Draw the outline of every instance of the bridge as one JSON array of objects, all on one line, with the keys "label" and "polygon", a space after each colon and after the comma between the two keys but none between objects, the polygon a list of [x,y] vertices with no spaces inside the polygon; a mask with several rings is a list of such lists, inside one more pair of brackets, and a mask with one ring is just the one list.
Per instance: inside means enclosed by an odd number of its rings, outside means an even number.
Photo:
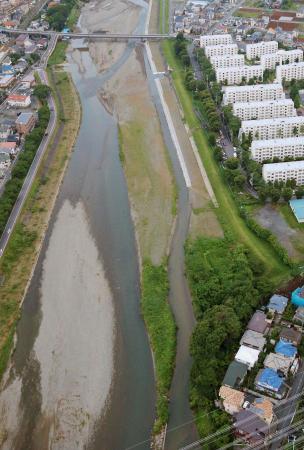
[{"label": "bridge", "polygon": [[127,41],[131,40],[148,41],[156,41],[172,37],[170,34],[116,34],[104,32],[88,33],[84,33],[72,32],[68,33],[64,32],[33,30],[10,29],[2,27],[0,27],[0,31],[9,34],[20,34],[25,33],[29,35],[44,36],[51,36],[51,37],[55,35],[59,38],[80,39],[95,39],[113,41]]}]

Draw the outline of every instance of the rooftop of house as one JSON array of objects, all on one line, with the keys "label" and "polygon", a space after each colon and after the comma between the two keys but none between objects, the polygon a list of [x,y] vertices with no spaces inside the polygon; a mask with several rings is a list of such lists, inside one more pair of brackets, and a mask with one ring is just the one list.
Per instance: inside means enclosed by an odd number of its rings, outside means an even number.
[{"label": "rooftop of house", "polygon": [[266,320],[266,314],[261,311],[256,311],[249,322],[247,326],[247,329],[258,332],[264,334],[268,328],[268,324]]},{"label": "rooftop of house", "polygon": [[240,344],[252,347],[257,348],[261,351],[263,349],[266,343],[266,340],[262,334],[258,332],[250,330],[246,330],[240,341]]},{"label": "rooftop of house", "polygon": [[11,101],[17,101],[17,102],[21,101],[25,101],[29,96],[28,94],[10,94],[7,99]]},{"label": "rooftop of house", "polygon": [[269,308],[267,309],[273,310],[280,314],[282,314],[284,311],[286,307],[288,302],[288,298],[285,297],[280,295],[274,294],[270,299],[270,300],[267,306]]},{"label": "rooftop of house", "polygon": [[294,346],[290,343],[285,342],[281,340],[279,340],[275,347],[275,352],[283,355],[289,357],[293,357],[296,355],[297,351],[296,347]]},{"label": "rooftop of house", "polygon": [[219,396],[224,400],[228,402],[229,404],[239,408],[243,406],[245,396],[243,392],[239,391],[227,386],[221,386],[220,390],[219,391]]},{"label": "rooftop of house", "polygon": [[29,112],[24,112],[20,114],[16,120],[16,124],[27,124],[29,120],[33,117],[33,113]]},{"label": "rooftop of house", "polygon": [[246,374],[248,370],[248,366],[245,364],[241,363],[237,361],[232,361],[229,366],[227,370],[223,381],[223,385],[226,385],[231,387],[234,388],[239,386],[246,375]]},{"label": "rooftop of house", "polygon": [[256,383],[261,386],[267,388],[271,390],[278,391],[281,387],[284,382],[283,378],[278,375],[276,371],[270,368],[263,368],[258,374],[256,378]]},{"label": "rooftop of house", "polygon": [[284,327],[281,332],[279,338],[280,336],[280,339],[296,343],[296,345],[299,345],[301,341],[302,337],[302,336],[301,332],[293,328],[290,328]]},{"label": "rooftop of house", "polygon": [[237,431],[241,433],[250,435],[250,440],[256,442],[261,441],[268,433],[268,427],[263,420],[262,420],[255,414],[249,410],[243,410],[235,415],[235,420],[234,427]]},{"label": "rooftop of house", "polygon": [[259,350],[249,347],[245,345],[241,345],[236,355],[235,354],[235,359],[243,362],[249,365],[249,366],[253,366],[258,360],[260,352]]},{"label": "rooftop of house", "polygon": [[273,417],[273,405],[271,401],[265,398],[256,398],[255,400],[249,409],[250,410],[259,416],[263,419],[268,422],[271,422]]},{"label": "rooftop of house", "polygon": [[293,359],[289,357],[287,357],[279,353],[269,353],[266,357],[264,361],[264,365],[266,368],[270,368],[276,371],[280,371],[287,372],[289,369],[293,361]]}]

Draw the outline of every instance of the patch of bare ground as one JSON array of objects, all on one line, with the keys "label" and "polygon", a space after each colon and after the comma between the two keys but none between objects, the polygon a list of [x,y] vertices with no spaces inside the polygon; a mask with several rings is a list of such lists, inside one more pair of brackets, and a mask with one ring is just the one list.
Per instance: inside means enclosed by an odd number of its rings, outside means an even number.
[{"label": "patch of bare ground", "polygon": [[174,181],[170,169],[167,151],[164,142],[157,112],[150,96],[143,61],[142,50],[139,46],[131,55],[127,62],[121,69],[106,85],[105,89],[114,104],[114,113],[117,117],[120,130],[120,141],[121,151],[127,182],[133,217],[135,224],[142,258],[150,258],[154,264],[159,264],[166,254],[170,238],[175,204],[175,192]]},{"label": "patch of bare ground", "polygon": [[[124,0],[102,0],[101,2],[89,3],[82,9],[82,27],[93,32],[98,32],[125,33],[132,32],[136,26],[140,8],[132,3]],[[112,66],[115,61],[121,56],[125,48],[126,44],[117,42],[102,42],[98,41],[90,41],[89,46],[89,51],[98,71],[102,72]],[[92,14],[91,8],[94,8],[94,14]]]},{"label": "patch of bare ground", "polygon": [[[186,129],[182,119],[183,115],[180,105],[168,78],[164,77],[161,81],[165,99],[170,111],[180,145],[182,149],[186,165],[191,178],[190,199],[192,209],[189,233],[192,239],[201,234],[206,236],[217,237],[223,236],[223,232],[215,214],[214,209],[209,196],[196,160],[193,151],[189,138],[189,134]],[[150,46],[155,64],[158,70],[163,72],[166,68],[163,58],[157,43],[152,43]]]}]

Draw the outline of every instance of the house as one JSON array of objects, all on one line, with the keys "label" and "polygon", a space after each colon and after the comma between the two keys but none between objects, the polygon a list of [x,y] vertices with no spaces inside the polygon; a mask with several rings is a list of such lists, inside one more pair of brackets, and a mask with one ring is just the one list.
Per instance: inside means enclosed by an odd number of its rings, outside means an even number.
[{"label": "house", "polygon": [[227,413],[232,415],[238,413],[242,408],[242,404],[243,406],[245,396],[243,392],[230,388],[232,387],[225,386],[221,386],[219,393],[220,398],[222,399],[222,403],[224,408]]},{"label": "house", "polygon": [[266,398],[256,398],[253,403],[248,409],[252,412],[257,415],[268,424],[270,424],[273,420],[273,405],[271,401]]},{"label": "house", "polygon": [[293,304],[297,306],[304,306],[304,286],[303,286],[296,289],[292,292],[292,298],[291,296],[292,304]]},{"label": "house", "polygon": [[0,123],[0,140],[7,140],[7,139],[11,132],[11,126],[7,124],[3,123]]},{"label": "house", "polygon": [[246,330],[240,341],[240,344],[243,345],[262,351],[265,346],[266,342],[266,338],[264,338],[263,334],[250,330]]},{"label": "house", "polygon": [[260,370],[255,380],[255,387],[260,390],[268,392],[274,396],[279,399],[283,398],[286,390],[284,383],[284,379],[274,370],[270,368],[265,368]]},{"label": "house", "polygon": [[285,297],[280,295],[274,294],[270,299],[269,303],[268,303],[267,307],[270,312],[279,314],[283,314],[287,306],[288,302],[288,298]]},{"label": "house", "polygon": [[9,155],[12,154],[12,155],[16,153],[16,150],[17,146],[16,142],[0,142],[0,151],[1,153],[5,153]]},{"label": "house", "polygon": [[287,376],[290,368],[293,362],[293,358],[287,357],[279,353],[271,353],[266,356],[266,357],[264,361],[264,367],[266,368],[270,368],[281,374],[285,377]]},{"label": "house", "polygon": [[20,47],[24,47],[24,43],[29,39],[29,35],[27,34],[20,34],[16,39],[15,44],[16,42],[16,45]]},{"label": "house", "polygon": [[303,325],[304,319],[304,307],[298,307],[294,316],[293,319],[295,321],[301,322]]},{"label": "house", "polygon": [[34,75],[30,73],[22,78],[21,82],[22,86],[28,89],[32,88],[36,83],[36,81]]},{"label": "house", "polygon": [[29,133],[35,125],[36,120],[34,114],[30,112],[22,112],[18,117],[16,121],[16,128],[18,133],[25,135]]},{"label": "house", "polygon": [[13,75],[2,75],[4,76],[0,76],[0,89],[6,89],[14,82],[15,78]]},{"label": "house", "polygon": [[268,324],[266,316],[262,311],[256,311],[249,322],[246,329],[251,330],[259,333],[266,334],[268,331]]},{"label": "house", "polygon": [[236,437],[239,437],[243,439],[249,444],[254,444],[263,443],[265,439],[269,432],[269,428],[267,424],[255,414],[249,410],[246,409],[241,411],[235,415],[235,421],[233,425]]},{"label": "house", "polygon": [[23,73],[26,69],[28,65],[28,64],[25,59],[20,59],[16,65],[14,67],[15,71],[19,73]]},{"label": "house", "polygon": [[236,361],[232,361],[234,362],[231,362],[227,370],[223,381],[223,385],[228,386],[232,388],[238,388],[243,382],[248,370],[248,366],[245,364]]},{"label": "house", "polygon": [[9,167],[11,163],[11,159],[9,155],[0,151],[0,168],[1,170],[5,169]]},{"label": "house", "polygon": [[12,65],[10,64],[2,64],[1,67],[1,75],[13,75],[15,71]]},{"label": "house", "polygon": [[290,343],[284,342],[286,341],[279,340],[275,347],[275,352],[283,355],[284,356],[291,358],[293,358],[296,356],[297,352],[297,348],[295,347]]},{"label": "house", "polygon": [[280,340],[281,340],[285,342],[290,343],[295,346],[298,347],[296,346],[300,345],[302,338],[302,333],[294,328],[292,328],[284,327],[281,332],[279,336]]},{"label": "house", "polygon": [[15,107],[26,107],[30,106],[31,102],[30,95],[26,94],[10,94],[7,99],[7,102],[10,106]]},{"label": "house", "polygon": [[260,352],[259,350],[245,346],[246,345],[241,345],[236,355],[235,356],[235,360],[241,363],[246,364],[249,368],[250,369],[254,367],[258,360]]}]

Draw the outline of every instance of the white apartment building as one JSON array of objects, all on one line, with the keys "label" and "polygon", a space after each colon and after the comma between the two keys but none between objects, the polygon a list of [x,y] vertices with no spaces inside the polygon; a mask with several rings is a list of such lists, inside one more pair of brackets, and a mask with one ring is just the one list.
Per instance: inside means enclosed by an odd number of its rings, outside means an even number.
[{"label": "white apartment building", "polygon": [[276,79],[281,82],[282,82],[284,78],[287,82],[293,79],[303,79],[304,77],[304,62],[300,62],[298,63],[289,64],[281,65],[276,67]]},{"label": "white apartment building", "polygon": [[278,83],[271,84],[260,84],[256,85],[236,86],[222,87],[223,95],[223,104],[228,105],[229,103],[240,102],[262,101],[267,100],[273,100],[284,99],[285,96],[282,85]]},{"label": "white apartment building", "polygon": [[216,56],[210,57],[210,61],[214,69],[220,68],[231,67],[244,66],[245,62],[245,60],[244,55],[241,55],[238,54],[234,55]]},{"label": "white apartment building", "polygon": [[297,185],[304,185],[304,161],[293,161],[291,162],[287,162],[267,164],[263,165],[262,174],[263,177],[266,182],[270,182],[281,181],[286,182],[287,180],[294,179],[296,180]]},{"label": "white apartment building", "polygon": [[247,83],[250,79],[255,78],[262,81],[263,77],[263,67],[260,65],[245,65],[238,67],[228,67],[220,68],[216,69],[216,76],[217,82],[227,82],[228,86],[229,85],[239,84],[245,79]]},{"label": "white apartment building", "polygon": [[205,48],[206,46],[215,45],[219,45],[224,44],[222,45],[230,44],[234,43],[230,34],[216,34],[214,35],[210,35],[200,36],[200,46],[201,48]]},{"label": "white apartment building", "polygon": [[276,65],[279,64],[285,64],[285,63],[289,64],[303,61],[303,51],[300,49],[295,49],[293,50],[288,50],[290,51],[282,50],[278,50],[278,52],[274,53],[266,54],[261,56],[260,61],[261,65],[266,69],[271,69],[269,70],[275,69]]},{"label": "white apartment building", "polygon": [[276,41],[271,41],[265,42],[263,41],[258,43],[248,44],[246,46],[246,55],[247,59],[256,59],[257,57],[261,58],[260,57],[265,54],[276,53],[278,50],[278,42]]},{"label": "white apartment building", "polygon": [[304,116],[296,116],[292,117],[274,118],[269,119],[255,120],[243,121],[239,133],[239,138],[242,139],[243,133],[247,136],[251,133],[252,139],[255,140],[265,140],[283,138],[294,137],[296,132],[297,134],[304,135]]},{"label": "white apartment building", "polygon": [[226,45],[214,45],[206,46],[205,49],[205,55],[209,58],[215,56],[234,55],[238,54],[238,46],[235,44],[228,44]]},{"label": "white apartment building", "polygon": [[275,157],[280,159],[284,159],[286,157],[294,157],[292,158],[303,157],[304,160],[304,141],[303,137],[290,137],[292,138],[275,139],[265,140],[261,140],[253,141],[251,145],[251,158],[257,162],[261,163],[265,160],[273,159]]},{"label": "white apartment building", "polygon": [[258,102],[238,102],[233,104],[233,114],[243,120],[264,119],[293,116],[296,116],[296,112],[293,101],[290,99],[281,99],[277,100],[269,100]]}]

